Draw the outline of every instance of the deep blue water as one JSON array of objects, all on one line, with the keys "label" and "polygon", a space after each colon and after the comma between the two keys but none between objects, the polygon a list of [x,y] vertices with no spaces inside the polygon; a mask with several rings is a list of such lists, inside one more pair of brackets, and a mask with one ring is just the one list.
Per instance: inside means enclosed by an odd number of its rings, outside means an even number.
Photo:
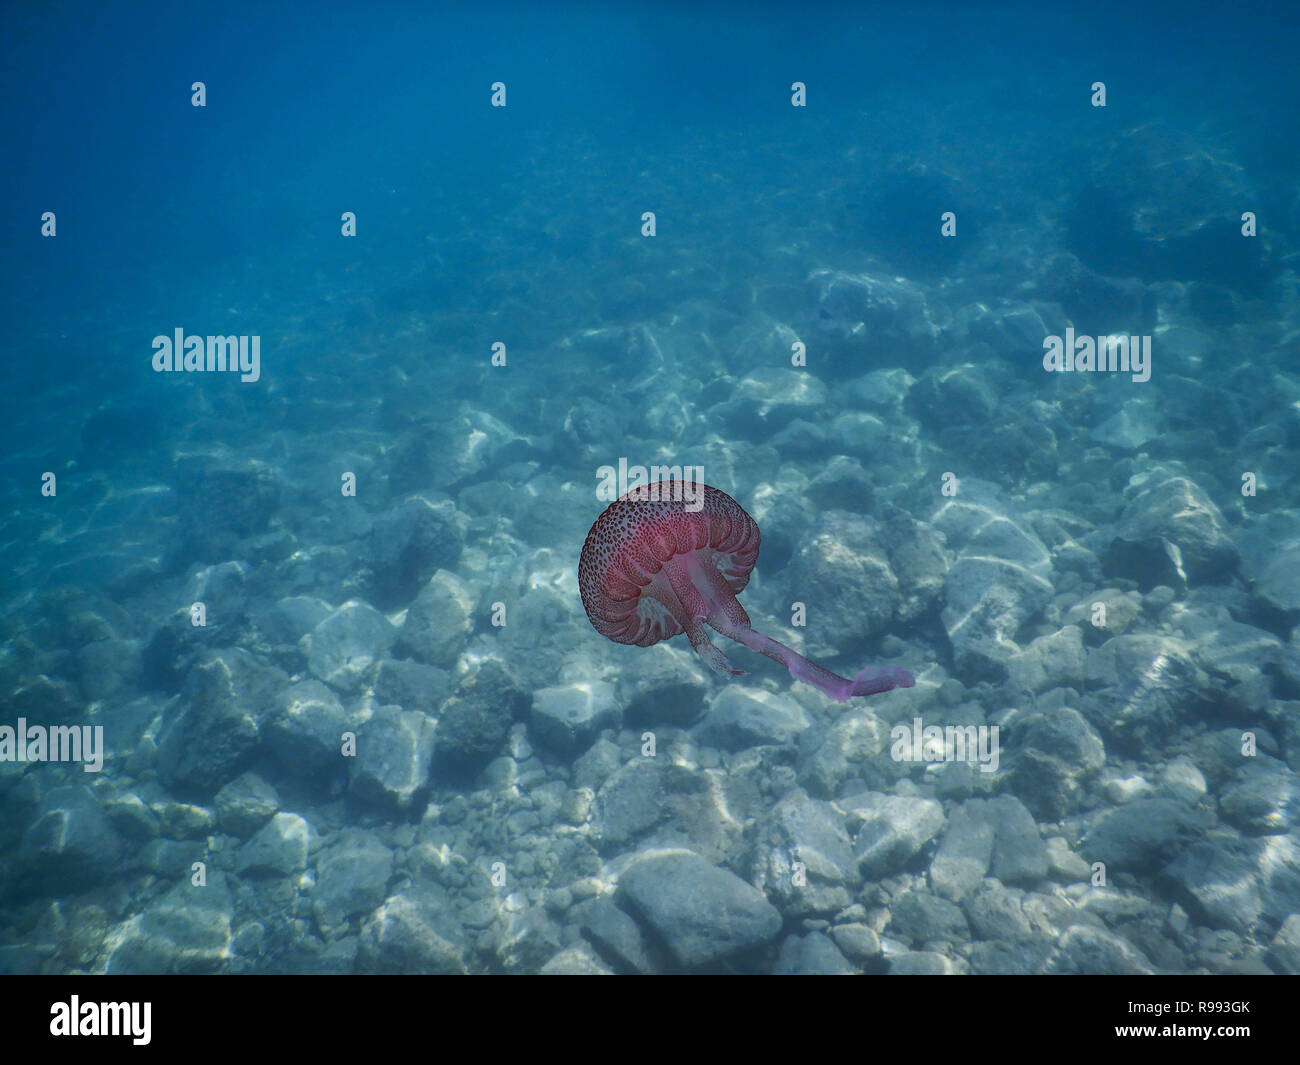
[{"label": "deep blue water", "polygon": [[[1300,367],[1297,363],[1297,37],[1291,5],[762,5],[644,4],[448,5],[68,5],[10,4],[0,74],[0,315],[5,323],[0,615],[0,972],[1300,972]],[[868,665],[910,670],[916,686],[839,703],[715,632],[739,678],[716,677],[680,634],[653,647],[619,646],[592,629],[578,591],[578,553],[603,507],[599,469],[695,465],[762,528],[762,551],[740,599],[756,628],[848,677]],[[246,337],[244,372],[157,372],[155,338]],[[1132,336],[1143,365],[1049,373],[1044,343]],[[20,755],[19,733],[63,727],[102,736],[102,767]],[[904,755],[924,727],[979,738],[986,757]],[[688,934],[680,908],[703,898],[713,920]]]}]

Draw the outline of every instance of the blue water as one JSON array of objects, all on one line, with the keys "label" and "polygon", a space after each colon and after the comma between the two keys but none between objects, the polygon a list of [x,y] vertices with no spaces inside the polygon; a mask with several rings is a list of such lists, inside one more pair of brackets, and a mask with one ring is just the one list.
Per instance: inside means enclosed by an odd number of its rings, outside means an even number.
[{"label": "blue water", "polygon": [[[0,73],[0,318],[5,324],[0,601],[0,972],[1296,972],[1300,970],[1300,368],[1297,364],[1297,38],[1289,5],[946,5],[556,4],[416,11],[409,5],[11,6]],[[763,546],[741,599],[756,628],[847,677],[866,667],[910,671],[917,685],[840,704],[720,635],[737,677],[718,678],[679,635],[649,648],[611,643],[589,624],[578,589],[578,553],[605,505],[599,470],[693,465],[757,521]],[[177,336],[244,338],[242,371],[155,369]],[[1133,338],[1134,361],[1095,370],[1082,339]],[[30,745],[60,729],[87,746],[53,758]],[[1068,373],[1044,365],[1051,338],[1070,350]]]}]

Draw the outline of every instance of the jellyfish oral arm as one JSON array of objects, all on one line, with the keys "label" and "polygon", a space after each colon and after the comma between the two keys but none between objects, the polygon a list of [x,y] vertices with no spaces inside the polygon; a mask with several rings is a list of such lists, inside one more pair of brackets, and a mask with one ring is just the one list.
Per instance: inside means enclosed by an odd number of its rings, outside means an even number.
[{"label": "jellyfish oral arm", "polygon": [[[690,572],[692,588],[701,603],[694,610],[707,609],[705,619],[711,627],[731,639],[778,662],[786,668],[794,678],[817,688],[834,700],[843,702],[855,697],[878,694],[902,687],[913,687],[915,682],[911,673],[898,667],[868,668],[860,671],[853,680],[842,677],[806,658],[791,648],[750,627],[748,616],[716,566],[696,555],[687,556],[685,568]],[[709,643],[706,635],[703,642],[725,662],[725,658]],[[700,646],[692,636],[692,643],[700,653]]]}]

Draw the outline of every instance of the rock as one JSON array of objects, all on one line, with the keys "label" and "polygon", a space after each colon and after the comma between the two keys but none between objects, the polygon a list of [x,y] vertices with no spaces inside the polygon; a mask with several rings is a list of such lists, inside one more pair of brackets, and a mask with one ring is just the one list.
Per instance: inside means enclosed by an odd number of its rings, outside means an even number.
[{"label": "rock", "polygon": [[1289,975],[1300,975],[1300,914],[1291,914],[1279,929],[1270,946],[1270,958],[1276,970]]},{"label": "rock", "polygon": [[313,676],[343,692],[356,692],[379,660],[383,658],[397,638],[397,632],[384,616],[368,604],[354,600],[348,602],[316,626],[308,638],[308,668]]},{"label": "rock", "polygon": [[983,975],[1034,975],[1040,972],[1054,946],[1053,938],[1044,936],[1037,936],[1030,939],[1013,942],[996,940],[976,942],[970,947],[971,973]]},{"label": "rock", "polygon": [[1300,786],[1294,773],[1282,763],[1262,758],[1252,764],[1248,762],[1237,774],[1238,779],[1219,796],[1220,817],[1251,835],[1270,835],[1285,834],[1295,826],[1295,811],[1300,808]]},{"label": "rock", "polygon": [[1013,795],[1003,795],[988,801],[986,810],[996,825],[996,836],[991,866],[992,875],[1003,883],[1034,886],[1048,875],[1049,863],[1046,846],[1041,837],[1033,817],[1021,801]]},{"label": "rock", "polygon": [[929,879],[932,890],[937,894],[952,901],[959,901],[977,886],[989,872],[996,839],[996,823],[990,816],[986,800],[970,799],[954,810],[949,819],[945,834],[930,866]]},{"label": "rock", "polygon": [[[1166,543],[1175,546],[1188,582],[1225,582],[1235,569],[1239,560],[1239,552],[1226,530],[1223,515],[1201,488],[1185,477],[1172,477],[1143,491],[1128,504],[1118,523],[1115,538],[1103,561],[1107,573],[1134,579],[1145,589],[1153,586],[1151,576],[1159,567],[1159,560],[1167,554]],[[1157,566],[1143,566],[1144,552],[1156,560]]]},{"label": "rock", "polygon": [[299,815],[290,813],[278,813],[240,848],[236,868],[242,874],[289,877],[302,872],[307,868],[308,858],[317,841],[316,833],[308,821]]},{"label": "rock", "polygon": [[225,833],[246,839],[259,829],[279,809],[280,799],[274,787],[255,773],[244,773],[221,789],[215,797],[215,807],[218,824]]},{"label": "rock", "polygon": [[816,914],[835,914],[848,905],[857,882],[857,865],[842,814],[829,804],[809,798],[803,791],[796,789],[779,802],[759,826],[753,861],[753,880],[757,888],[765,893],[787,917],[807,917]]},{"label": "rock", "polygon": [[395,707],[380,707],[357,732],[356,753],[349,770],[349,789],[361,800],[408,810],[429,787],[429,773],[434,754],[436,722],[420,712],[399,710]]},{"label": "rock", "polygon": [[142,654],[139,640],[108,639],[87,644],[77,652],[77,669],[80,686],[87,700],[104,700],[123,693],[134,687],[140,677],[142,666]]},{"label": "rock", "polygon": [[1171,798],[1191,806],[1198,804],[1207,792],[1207,785],[1204,775],[1188,758],[1181,756],[1166,764],[1161,773],[1161,791]]},{"label": "rock", "polygon": [[467,973],[461,942],[464,934],[455,919],[447,892],[433,884],[414,887],[386,899],[363,926],[357,952],[357,969],[362,972],[426,974],[463,974]]},{"label": "rock", "polygon": [[62,894],[85,890],[119,875],[118,865],[122,852],[122,841],[91,789],[83,784],[53,787],[43,797],[18,846],[17,858],[22,875],[22,892],[38,893],[51,891]]},{"label": "rock", "polygon": [[400,634],[398,647],[424,664],[452,670],[465,649],[472,627],[471,616],[474,606],[473,596],[467,586],[454,574],[440,570],[424,586],[409,607]]},{"label": "rock", "polygon": [[963,909],[975,938],[979,940],[996,940],[1012,942],[1028,939],[1036,934],[1033,926],[1022,910],[1022,894],[1014,889],[1008,889],[996,880],[987,879],[963,901]]},{"label": "rock", "polygon": [[619,972],[648,974],[656,971],[657,967],[652,960],[640,928],[632,917],[616,905],[610,897],[604,896],[579,903],[571,913],[585,937],[606,960]]},{"label": "rock", "polygon": [[514,721],[527,713],[532,698],[518,687],[506,670],[496,660],[486,660],[472,677],[462,681],[457,693],[444,704],[438,723],[438,736],[435,760],[439,770],[449,775],[471,775],[481,769],[502,750]]},{"label": "rock", "polygon": [[1079,707],[1094,725],[1129,749],[1164,749],[1185,720],[1194,718],[1208,698],[1206,674],[1196,665],[1190,645],[1171,637],[1151,634],[1117,636],[1089,654],[1086,667],[1087,681],[1094,690]]},{"label": "rock", "polygon": [[234,905],[225,875],[220,870],[209,870],[207,884],[201,888],[191,885],[187,876],[175,887],[112,931],[107,938],[113,945],[102,970],[108,974],[207,974],[225,971],[232,954],[232,917]]},{"label": "rock", "polygon": [[285,771],[291,775],[313,779],[338,774],[344,765],[341,753],[345,733],[353,731],[360,725],[361,715],[346,711],[335,693],[319,680],[306,680],[284,689],[276,698],[276,712],[266,724],[267,745]]},{"label": "rock", "polygon": [[1137,874],[1157,868],[1167,862],[1178,848],[1210,826],[1204,813],[1165,796],[1136,800],[1102,814],[1089,830],[1080,846],[1080,854],[1088,862],[1100,861],[1106,863],[1108,876],[1112,877],[1118,872]]},{"label": "rock", "polygon": [[708,716],[694,731],[702,742],[730,751],[738,751],[757,746],[792,744],[811,723],[806,711],[790,697],[761,690],[748,690],[738,685],[724,687],[714,699]]},{"label": "rock", "polygon": [[1293,543],[1283,547],[1260,569],[1254,579],[1254,593],[1267,612],[1272,614],[1290,629],[1300,623],[1300,544]]},{"label": "rock", "polygon": [[681,851],[645,858],[628,868],[619,879],[619,893],[636,913],[665,943],[679,964],[692,968],[713,964],[749,949],[771,942],[782,928],[781,916],[759,891],[727,870],[716,868],[697,855]]},{"label": "rock", "polygon": [[338,938],[351,918],[373,911],[387,896],[386,888],[393,874],[394,864],[392,852],[369,832],[348,828],[340,831],[316,860],[316,882],[312,895],[312,908],[319,931],[327,939]]},{"label": "rock", "polygon": [[969,937],[969,928],[962,910],[951,902],[924,890],[913,890],[904,893],[891,904],[890,921],[886,929],[888,934],[917,945],[937,940],[963,944]]},{"label": "rock", "polygon": [[585,946],[565,948],[545,963],[539,971],[541,975],[613,975],[613,971],[608,968]]},{"label": "rock", "polygon": [[[871,506],[873,499],[873,486],[871,477],[860,461],[845,455],[835,455],[828,460],[823,458],[816,472],[807,485],[806,492],[808,498],[819,511],[839,510],[858,511],[866,509]],[[818,447],[816,443],[808,450],[825,454],[824,442]]]},{"label": "rock", "polygon": [[617,728],[621,722],[622,712],[616,701],[613,686],[603,681],[591,681],[559,687],[542,688],[533,693],[531,724],[534,733],[541,742],[560,752],[579,753],[589,747],[601,731],[607,728]]},{"label": "rock", "polygon": [[1008,681],[1014,690],[1038,693],[1051,688],[1081,686],[1084,678],[1085,656],[1082,631],[1077,626],[1069,625],[1050,635],[1036,638],[1022,651],[1008,660]]},{"label": "rock", "polygon": [[767,366],[747,373],[733,387],[727,398],[709,410],[709,421],[746,439],[766,440],[797,417],[817,414],[825,410],[826,388],[820,379],[807,372],[776,366]]},{"label": "rock", "polygon": [[379,664],[373,689],[376,700],[385,705],[395,705],[407,710],[415,710],[431,715],[437,715],[445,700],[451,695],[453,686],[451,675],[446,670],[408,660],[382,659]]},{"label": "rock", "polygon": [[279,599],[274,605],[262,612],[254,615],[259,628],[272,643],[283,646],[296,646],[302,638],[334,612],[331,606],[323,600],[307,596],[291,596]]},{"label": "rock", "polygon": [[867,925],[859,922],[851,922],[832,927],[829,934],[841,953],[852,962],[860,966],[873,964],[880,958],[881,948],[879,938],[876,932]]},{"label": "rock", "polygon": [[[460,559],[464,535],[453,504],[446,500],[435,502],[416,495],[375,518],[369,538],[368,557],[372,574],[371,587],[375,602],[387,609],[408,603],[439,570],[449,570]],[[429,661],[431,665],[450,665],[446,662]]]},{"label": "rock", "polygon": [[597,791],[592,810],[593,829],[602,852],[615,852],[659,823],[667,814],[663,784],[664,771],[660,763],[651,759],[640,759],[618,768]]},{"label": "rock", "polygon": [[862,273],[856,274],[820,268],[809,276],[806,286],[814,323],[825,345],[849,365],[859,365],[858,360],[872,350],[888,350],[898,355],[900,363],[908,364],[915,358],[924,363],[932,359],[940,332],[921,286],[899,278]]},{"label": "rock", "polygon": [[866,793],[837,804],[846,809],[848,825],[851,831],[857,826],[854,847],[862,876],[871,879],[878,879],[900,872],[944,827],[945,819],[942,807],[934,800],[904,796],[888,796],[877,793]]},{"label": "rock", "polygon": [[1156,404],[1141,397],[1129,400],[1114,414],[1104,420],[1090,431],[1090,438],[1106,446],[1119,450],[1137,450],[1150,441],[1159,437],[1163,431],[1163,419]]},{"label": "rock", "polygon": [[664,641],[638,651],[638,670],[623,672],[616,683],[616,699],[625,709],[625,721],[632,726],[668,724],[687,727],[699,720],[707,710],[706,700],[710,690],[709,682],[697,656],[689,648],[682,650]]},{"label": "rock", "polygon": [[854,514],[833,511],[821,518],[812,537],[797,550],[791,564],[791,578],[795,598],[814,605],[807,630],[807,655],[814,657],[830,656],[841,650],[831,632],[851,632],[856,640],[867,640],[891,630],[903,600],[897,579],[891,569],[882,529],[874,520]]},{"label": "rock", "polygon": [[812,932],[804,935],[789,936],[782,943],[773,973],[777,975],[853,975],[858,971],[828,936],[820,932]]},{"label": "rock", "polygon": [[263,724],[274,706],[275,694],[285,686],[287,678],[280,670],[268,667],[247,652],[232,648],[207,653],[194,667],[186,679],[178,707],[169,714],[158,736],[158,775],[165,785],[178,793],[207,797],[238,774],[259,743]]},{"label": "rock", "polygon": [[957,970],[951,960],[940,953],[919,951],[915,952],[903,952],[889,956],[889,975],[917,975],[930,976],[955,974]]},{"label": "rock", "polygon": [[1143,954],[1124,939],[1103,929],[1082,925],[1072,925],[1061,934],[1044,966],[1044,972],[1049,973],[1124,975],[1150,975],[1155,971]]},{"label": "rock", "polygon": [[799,782],[814,796],[828,799],[836,796],[851,766],[879,756],[887,744],[886,726],[870,711],[843,715],[829,728],[814,726],[800,735]]}]

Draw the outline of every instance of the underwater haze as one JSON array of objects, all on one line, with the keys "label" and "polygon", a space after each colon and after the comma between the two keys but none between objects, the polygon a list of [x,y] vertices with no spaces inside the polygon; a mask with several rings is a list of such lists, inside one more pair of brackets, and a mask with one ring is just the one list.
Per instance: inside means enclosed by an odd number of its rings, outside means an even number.
[{"label": "underwater haze", "polygon": [[0,973],[696,973],[1047,974],[1300,973],[1300,67],[1289,4],[756,4],[690,3],[99,5],[8,4],[0,65],[0,311],[7,330],[0,395]]}]

